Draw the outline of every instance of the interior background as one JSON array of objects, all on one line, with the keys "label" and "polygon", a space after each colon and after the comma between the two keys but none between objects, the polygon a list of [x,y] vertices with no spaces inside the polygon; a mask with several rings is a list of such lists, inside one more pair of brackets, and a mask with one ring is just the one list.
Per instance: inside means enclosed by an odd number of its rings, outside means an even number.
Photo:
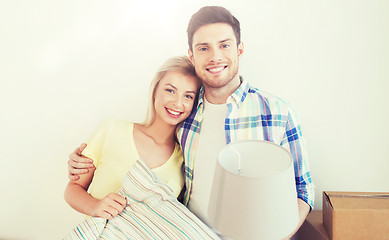
[{"label": "interior background", "polygon": [[158,1],[91,1],[12,0],[0,2],[0,137],[0,239],[62,239],[83,217],[68,207],[62,197],[67,181],[67,155],[87,139],[98,123],[107,118],[116,118],[142,122],[145,113],[148,85],[157,69],[167,57],[187,54],[186,29],[190,16],[203,5],[223,5],[240,20],[245,51],[239,71],[252,85],[281,97],[291,103],[296,111],[308,144],[309,162],[316,189],[315,209],[321,209],[321,191],[326,190],[365,191],[389,191],[389,154],[388,150],[389,88],[389,2],[384,0],[364,0],[290,1],[285,0],[225,1],[172,0]]}]

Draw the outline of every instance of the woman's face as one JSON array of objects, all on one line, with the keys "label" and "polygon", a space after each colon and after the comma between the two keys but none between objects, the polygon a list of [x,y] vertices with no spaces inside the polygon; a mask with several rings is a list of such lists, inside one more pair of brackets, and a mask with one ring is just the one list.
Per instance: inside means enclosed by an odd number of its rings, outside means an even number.
[{"label": "woman's face", "polygon": [[176,125],[184,120],[188,117],[192,110],[193,106],[199,87],[198,82],[195,77],[178,72],[170,71],[161,79],[155,91],[154,96],[155,117],[155,121],[162,121],[167,124],[176,126]]}]

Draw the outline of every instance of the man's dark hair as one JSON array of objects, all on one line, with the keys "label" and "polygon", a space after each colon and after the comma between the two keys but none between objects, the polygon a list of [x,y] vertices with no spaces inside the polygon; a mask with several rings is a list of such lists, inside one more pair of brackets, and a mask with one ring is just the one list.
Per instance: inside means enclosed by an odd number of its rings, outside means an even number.
[{"label": "man's dark hair", "polygon": [[193,52],[192,46],[194,33],[201,27],[205,25],[217,23],[224,23],[229,24],[232,28],[234,32],[238,46],[240,43],[240,24],[238,20],[226,9],[222,7],[218,6],[207,6],[202,8],[197,12],[193,15],[189,22],[187,30],[188,41],[189,49]]}]

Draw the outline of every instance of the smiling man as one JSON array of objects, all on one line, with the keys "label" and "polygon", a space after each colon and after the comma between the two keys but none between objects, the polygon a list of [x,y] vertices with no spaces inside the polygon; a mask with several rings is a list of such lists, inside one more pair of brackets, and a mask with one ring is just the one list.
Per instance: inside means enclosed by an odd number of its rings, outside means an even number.
[{"label": "smiling man", "polygon": [[[293,157],[296,187],[300,214],[300,223],[295,231],[301,226],[310,210],[313,206],[314,196],[311,178],[308,166],[304,143],[299,125],[294,112],[290,106],[279,98],[263,92],[253,87],[239,75],[239,61],[244,51],[244,46],[240,39],[240,23],[229,11],[221,7],[204,7],[192,16],[188,26],[189,57],[195,67],[197,74],[202,81],[203,87],[200,92],[199,102],[197,108],[185,122],[178,133],[178,139],[181,145],[185,159],[186,191],[184,199],[184,204],[203,221],[209,225],[207,211],[217,155],[223,146],[232,142],[243,140],[263,140],[273,142],[287,149]],[[285,239],[292,237],[293,233]]]}]

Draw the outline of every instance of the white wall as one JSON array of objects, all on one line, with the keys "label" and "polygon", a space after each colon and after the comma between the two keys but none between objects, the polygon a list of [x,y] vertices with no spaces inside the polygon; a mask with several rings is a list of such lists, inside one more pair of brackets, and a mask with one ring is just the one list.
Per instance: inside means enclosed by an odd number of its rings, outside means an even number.
[{"label": "white wall", "polygon": [[255,86],[282,97],[293,105],[299,117],[308,145],[312,175],[316,188],[316,209],[321,209],[321,191],[326,190],[369,191],[389,191],[389,154],[386,148],[388,144],[389,95],[385,93],[389,90],[389,3],[385,0],[271,1],[172,1],[56,1],[45,0],[29,1],[0,1],[0,130],[1,134],[0,151],[0,239],[61,239],[82,218],[63,201],[63,191],[67,182],[67,155],[82,142],[86,141],[90,133],[101,120],[111,117],[139,121],[143,119],[149,82],[157,68],[167,57],[187,54],[186,27],[190,17],[201,5],[223,5],[232,11],[241,22],[246,51],[241,63],[241,74]]}]

